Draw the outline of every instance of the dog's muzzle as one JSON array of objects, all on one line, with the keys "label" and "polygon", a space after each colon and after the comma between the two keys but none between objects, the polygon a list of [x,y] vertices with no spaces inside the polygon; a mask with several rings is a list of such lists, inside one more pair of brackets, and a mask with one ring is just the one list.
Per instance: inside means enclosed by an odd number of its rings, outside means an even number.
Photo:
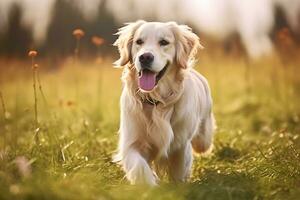
[{"label": "dog's muzzle", "polygon": [[164,68],[159,72],[158,73],[153,71],[148,68],[145,68],[140,71],[138,75],[138,80],[139,86],[141,90],[146,92],[150,92],[154,89],[158,82],[163,76],[168,68],[169,62],[167,62]]}]

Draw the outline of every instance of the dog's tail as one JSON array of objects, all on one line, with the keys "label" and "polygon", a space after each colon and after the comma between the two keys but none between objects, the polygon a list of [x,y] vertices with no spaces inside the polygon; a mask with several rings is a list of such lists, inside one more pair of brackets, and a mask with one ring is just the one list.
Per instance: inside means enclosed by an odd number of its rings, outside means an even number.
[{"label": "dog's tail", "polygon": [[216,128],[216,125],[214,117],[212,113],[211,113],[209,117],[205,118],[202,122],[198,130],[198,132],[194,137],[192,140],[192,146],[194,151],[198,153],[202,153],[209,152],[211,151],[213,147],[212,143],[214,132]]}]

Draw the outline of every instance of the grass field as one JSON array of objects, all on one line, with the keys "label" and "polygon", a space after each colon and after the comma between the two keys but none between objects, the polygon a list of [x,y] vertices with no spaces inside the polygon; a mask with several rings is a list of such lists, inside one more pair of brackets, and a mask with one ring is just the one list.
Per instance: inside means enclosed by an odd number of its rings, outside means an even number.
[{"label": "grass field", "polygon": [[75,66],[68,62],[52,70],[43,68],[46,61],[39,60],[40,79],[45,98],[41,94],[37,87],[37,103],[38,124],[35,128],[34,99],[30,61],[1,60],[0,88],[5,109],[0,105],[0,199],[126,199],[189,199],[193,200],[200,199],[299,199],[300,195],[300,80],[299,57],[289,62],[273,57],[260,62],[246,62],[242,59],[231,57],[217,57],[201,56],[196,69],[206,76],[211,86],[214,103],[214,110],[218,126],[214,142],[215,148],[210,155],[196,156],[191,179],[188,183],[176,185],[163,180],[160,187],[148,188],[141,186],[129,186],[120,167],[110,161],[116,147],[118,137],[119,111],[119,98],[121,90],[120,74],[121,70],[112,68],[110,58],[99,65],[92,62],[79,62]]}]

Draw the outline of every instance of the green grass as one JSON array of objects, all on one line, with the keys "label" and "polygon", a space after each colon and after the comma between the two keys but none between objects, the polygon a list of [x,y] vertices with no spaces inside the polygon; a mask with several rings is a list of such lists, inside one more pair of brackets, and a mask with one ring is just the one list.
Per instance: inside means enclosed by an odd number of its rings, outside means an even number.
[{"label": "green grass", "polygon": [[218,126],[214,143],[215,147],[211,155],[196,155],[191,180],[187,183],[176,185],[163,180],[160,187],[150,188],[139,186],[129,186],[120,167],[110,161],[117,144],[119,117],[119,98],[121,90],[120,70],[111,68],[110,59],[99,65],[88,62],[76,67],[67,63],[57,70],[48,70],[43,68],[43,60],[40,64],[42,88],[46,97],[45,102],[38,89],[38,107],[39,129],[34,131],[34,103],[31,71],[29,62],[10,61],[1,63],[0,86],[7,113],[0,112],[0,199],[146,199],[261,199],[298,199],[300,195],[300,121],[300,80],[297,65],[300,60],[286,63],[274,58],[255,63],[248,63],[248,71],[246,75],[247,66],[243,59],[231,58],[214,58],[202,56],[196,68],[209,79],[214,101],[214,110]]}]

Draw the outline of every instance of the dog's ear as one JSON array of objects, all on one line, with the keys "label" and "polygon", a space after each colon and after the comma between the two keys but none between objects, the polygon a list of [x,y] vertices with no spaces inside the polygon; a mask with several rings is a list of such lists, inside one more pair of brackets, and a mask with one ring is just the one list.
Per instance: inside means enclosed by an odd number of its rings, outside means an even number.
[{"label": "dog's ear", "polygon": [[198,49],[201,48],[202,50],[203,46],[199,43],[199,38],[196,34],[192,32],[192,30],[189,26],[183,25],[178,25],[178,24],[174,22],[170,22],[169,25],[171,26],[175,36],[176,42],[176,57],[175,57],[177,64],[181,67],[185,69],[188,67],[188,63],[193,60],[195,55],[196,55]]},{"label": "dog's ear", "polygon": [[146,22],[141,20],[140,20],[132,23],[127,23],[124,27],[120,28],[116,34],[117,36],[118,34],[118,39],[115,41],[113,45],[118,47],[120,57],[116,62],[115,60],[114,64],[116,67],[120,67],[124,66],[131,61],[131,51],[133,40],[134,34],[137,29],[143,24]]}]

